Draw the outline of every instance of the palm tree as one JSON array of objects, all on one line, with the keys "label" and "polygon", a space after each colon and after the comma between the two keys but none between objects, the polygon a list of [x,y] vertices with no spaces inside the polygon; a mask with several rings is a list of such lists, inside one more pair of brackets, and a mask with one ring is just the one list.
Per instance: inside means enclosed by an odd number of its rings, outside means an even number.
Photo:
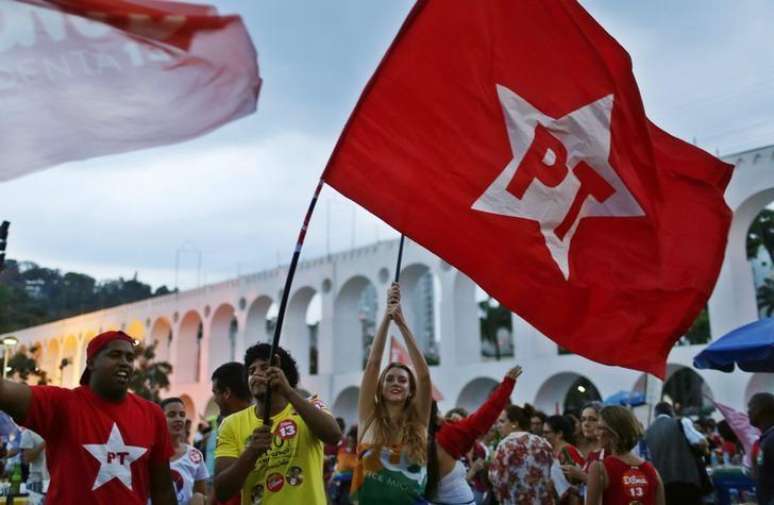
[{"label": "palm tree", "polygon": [[764,208],[755,218],[748,231],[746,244],[747,258],[750,259],[756,257],[759,246],[764,246],[772,258],[774,258],[774,210]]},{"label": "palm tree", "polygon": [[771,317],[774,312],[774,279],[766,278],[761,286],[757,290],[757,302],[760,310],[765,310],[766,317]]}]

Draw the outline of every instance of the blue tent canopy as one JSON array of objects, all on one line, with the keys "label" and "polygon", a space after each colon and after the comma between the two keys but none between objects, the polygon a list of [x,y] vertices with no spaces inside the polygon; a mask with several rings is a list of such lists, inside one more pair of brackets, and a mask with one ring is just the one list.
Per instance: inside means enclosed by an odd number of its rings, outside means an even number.
[{"label": "blue tent canopy", "polygon": [[604,399],[604,405],[617,405],[635,407],[646,404],[645,397],[642,393],[633,391],[626,391],[622,390]]},{"label": "blue tent canopy", "polygon": [[774,318],[768,318],[745,325],[734,330],[708,345],[705,349],[694,358],[694,367],[701,369],[714,369],[732,373],[736,365],[742,370],[750,372],[774,372]]}]

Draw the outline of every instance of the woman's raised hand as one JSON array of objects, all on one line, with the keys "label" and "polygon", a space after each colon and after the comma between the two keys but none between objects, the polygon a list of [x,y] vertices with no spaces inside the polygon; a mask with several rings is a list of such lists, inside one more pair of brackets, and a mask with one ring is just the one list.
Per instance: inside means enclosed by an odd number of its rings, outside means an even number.
[{"label": "woman's raised hand", "polygon": [[519,376],[523,373],[522,367],[518,365],[509,370],[506,374],[506,377],[512,378],[515,382],[517,380]]},{"label": "woman's raised hand", "polygon": [[397,319],[402,318],[402,314],[400,302],[401,298],[400,287],[398,283],[392,283],[388,289],[387,298],[387,313],[390,318],[394,320]]}]

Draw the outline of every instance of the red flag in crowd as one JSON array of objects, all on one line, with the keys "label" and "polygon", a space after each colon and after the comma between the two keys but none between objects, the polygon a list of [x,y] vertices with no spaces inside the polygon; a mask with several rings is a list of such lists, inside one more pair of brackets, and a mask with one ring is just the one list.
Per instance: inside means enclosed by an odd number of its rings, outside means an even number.
[{"label": "red flag in crowd", "polygon": [[[411,360],[407,350],[403,346],[396,338],[391,336],[390,349],[390,362],[396,362],[404,364],[413,368]],[[440,391],[432,384],[432,398],[436,401],[442,401],[444,398]]]},{"label": "red flag in crowd", "polygon": [[575,1],[509,0],[419,2],[415,6],[382,63],[367,86],[330,159],[324,178],[330,185],[461,270],[492,295],[560,345],[596,361],[664,375],[666,357],[676,340],[688,329],[708,299],[722,263],[730,215],[722,197],[732,167],[658,129],[646,118],[627,52]]},{"label": "red flag in crowd", "polygon": [[0,181],[65,162],[188,140],[255,111],[261,81],[258,73],[257,54],[239,16],[220,16],[213,7],[155,0],[7,0],[0,3],[0,112],[4,120],[0,132]]}]

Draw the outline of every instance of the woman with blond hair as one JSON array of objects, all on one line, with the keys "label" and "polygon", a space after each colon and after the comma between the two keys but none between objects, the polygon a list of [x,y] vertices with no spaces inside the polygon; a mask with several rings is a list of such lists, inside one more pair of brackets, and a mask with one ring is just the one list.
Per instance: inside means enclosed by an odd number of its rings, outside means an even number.
[{"label": "woman with blond hair", "polygon": [[594,462],[590,467],[586,500],[586,505],[628,505],[635,503],[642,505],[665,505],[664,486],[656,469],[649,463],[631,453],[642,435],[642,427],[629,409],[619,406],[609,406],[601,409],[598,430],[600,443],[608,455],[601,461]]},{"label": "woman with blond hair", "polygon": [[[352,480],[352,496],[356,504],[410,505],[423,503],[427,476],[427,431],[432,399],[430,373],[425,359],[405,321],[400,304],[400,288],[396,282],[388,290],[387,309],[375,336],[362,379],[358,405],[358,425],[363,428],[358,432],[358,461]],[[390,322],[394,322],[403,336],[414,370],[401,363],[391,363],[379,374],[381,362]]]}]

